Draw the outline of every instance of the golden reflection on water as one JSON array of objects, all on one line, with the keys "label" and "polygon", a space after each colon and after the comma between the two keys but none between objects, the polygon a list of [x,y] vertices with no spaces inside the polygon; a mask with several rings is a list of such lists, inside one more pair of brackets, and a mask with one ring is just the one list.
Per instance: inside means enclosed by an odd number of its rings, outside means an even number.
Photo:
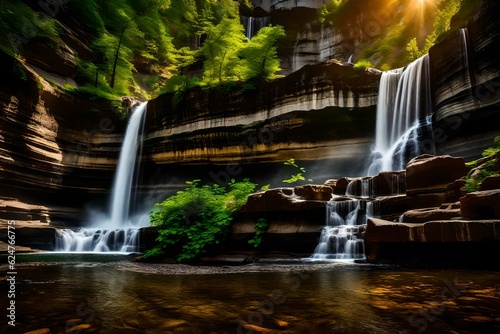
[{"label": "golden reflection on water", "polygon": [[[18,287],[16,329],[20,333],[48,327],[54,333],[220,333],[327,333],[443,333],[500,333],[500,274],[495,272],[439,270],[410,270],[356,266],[342,267],[305,272],[254,272],[250,273],[179,276],[140,273],[123,270],[109,265],[61,265],[24,267],[19,276],[24,280]],[[0,332],[8,329],[1,323]]]}]

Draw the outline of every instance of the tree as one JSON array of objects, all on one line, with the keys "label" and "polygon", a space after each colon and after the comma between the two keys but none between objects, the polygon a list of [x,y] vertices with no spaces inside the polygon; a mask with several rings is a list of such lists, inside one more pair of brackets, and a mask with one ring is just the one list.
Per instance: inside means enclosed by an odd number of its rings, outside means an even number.
[{"label": "tree", "polygon": [[280,38],[285,36],[285,30],[280,26],[269,26],[261,28],[256,35],[250,40],[246,44],[240,52],[242,58],[241,67],[241,71],[246,79],[258,77],[265,79],[271,79],[275,77],[276,73],[280,71],[280,63],[277,54],[276,41]]},{"label": "tree", "polygon": [[205,60],[204,65],[203,84],[212,85],[216,83],[221,84],[226,81],[233,81],[241,78],[241,75],[236,70],[240,61],[238,54],[243,47],[246,40],[243,26],[235,19],[224,18],[218,25],[205,29],[208,36],[200,50]]}]

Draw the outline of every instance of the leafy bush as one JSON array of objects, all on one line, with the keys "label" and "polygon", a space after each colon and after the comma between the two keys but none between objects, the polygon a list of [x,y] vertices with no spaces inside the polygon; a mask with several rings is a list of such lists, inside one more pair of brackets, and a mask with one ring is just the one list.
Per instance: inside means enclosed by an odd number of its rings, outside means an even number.
[{"label": "leafy bush", "polygon": [[263,234],[266,233],[269,225],[267,219],[263,218],[259,218],[256,223],[256,224],[254,228],[255,233],[252,239],[249,240],[248,243],[253,245],[256,248],[260,246],[263,240]]},{"label": "leafy bush", "polygon": [[248,196],[254,191],[256,184],[251,183],[247,178],[240,182],[231,181],[227,187],[223,187],[216,184],[200,186],[200,180],[196,180],[186,183],[190,186],[168,198],[161,203],[156,204],[154,209],[150,214],[150,224],[158,227],[157,245],[143,255],[147,258],[151,257],[162,256],[168,253],[176,253],[177,261],[182,261],[195,259],[205,252],[209,246],[220,243],[228,233],[230,224],[233,218],[232,214],[246,202]]},{"label": "leafy bush", "polygon": [[373,65],[369,60],[365,59],[362,59],[360,60],[354,64],[354,69],[359,70],[366,70],[366,68],[373,67]]}]

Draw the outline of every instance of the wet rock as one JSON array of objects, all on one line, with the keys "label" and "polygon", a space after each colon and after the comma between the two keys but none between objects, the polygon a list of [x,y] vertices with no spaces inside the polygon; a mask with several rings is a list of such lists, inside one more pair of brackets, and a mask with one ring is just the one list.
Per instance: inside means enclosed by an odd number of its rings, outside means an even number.
[{"label": "wet rock", "polygon": [[85,331],[90,331],[92,328],[93,327],[89,324],[85,324],[87,323],[83,324],[76,325],[68,329],[67,329],[65,333],[79,333],[82,331],[87,332]]},{"label": "wet rock", "polygon": [[405,184],[406,180],[406,171],[396,171],[392,172],[380,172],[377,176],[373,177],[373,184],[374,192],[376,196],[385,196],[397,194],[405,193],[406,188]]},{"label": "wet rock", "polygon": [[435,220],[447,220],[455,218],[460,217],[460,209],[451,209],[429,208],[425,208],[423,209],[419,209],[406,211],[402,216],[400,221],[406,223],[423,223]]},{"label": "wet rock", "polygon": [[289,324],[287,321],[285,321],[273,318],[273,319],[269,320],[272,322],[273,326],[279,329],[284,329],[288,328]]},{"label": "wet rock", "polygon": [[303,186],[298,186],[294,188],[295,195],[302,197],[306,200],[311,200],[328,201],[332,198],[333,190],[330,186],[314,185],[305,185]]},{"label": "wet rock", "polygon": [[455,202],[459,200],[460,198],[466,194],[466,192],[463,187],[464,187],[466,183],[465,179],[461,178],[463,179],[458,179],[448,185],[446,189],[445,196],[445,200],[448,202]]},{"label": "wet rock", "polygon": [[466,242],[492,240],[500,240],[500,221],[468,221],[464,220],[434,221],[416,224],[399,223],[382,220],[380,219],[370,218],[367,223],[367,227],[365,233],[365,242],[401,243],[412,242],[437,243]]},{"label": "wet rock", "polygon": [[425,154],[412,159],[407,165],[406,172],[406,191],[408,195],[427,193],[446,192],[448,185],[461,178],[467,174],[469,170],[466,166],[463,158],[447,156],[434,156]]},{"label": "wet rock", "polygon": [[325,207],[325,202],[323,201],[312,200],[308,201],[296,196],[292,196],[293,192],[293,188],[277,188],[254,194],[249,197],[246,204],[241,208],[240,212],[267,212],[271,211],[275,212],[280,211],[289,211],[312,210]]},{"label": "wet rock", "polygon": [[341,177],[343,178],[338,179],[336,183],[336,188],[335,186],[334,194],[339,195],[345,195],[346,193],[347,187],[349,183],[354,179],[346,177],[345,177]]},{"label": "wet rock", "polygon": [[333,189],[335,189],[337,182],[337,180],[335,179],[329,179],[325,181],[323,185],[331,187]]},{"label": "wet rock", "polygon": [[461,213],[464,218],[471,219],[500,219],[500,189],[495,190],[490,190],[480,191],[469,193],[465,196],[460,199],[461,209]]},{"label": "wet rock", "polygon": [[23,333],[26,334],[51,334],[51,330],[48,328],[42,328],[44,329],[39,329]]},{"label": "wet rock", "polygon": [[380,216],[398,216],[409,210],[426,208],[433,207],[438,207],[445,202],[445,197],[444,193],[432,193],[430,194],[421,194],[413,196],[399,195],[389,196],[382,199],[378,201],[379,211]]},{"label": "wet rock", "polygon": [[480,186],[480,189],[483,190],[487,190],[500,189],[500,176],[489,176],[483,180]]},{"label": "wet rock", "polygon": [[274,331],[271,329],[259,326],[246,323],[242,325],[243,328],[250,331],[250,333],[254,332],[255,333],[269,333]]}]

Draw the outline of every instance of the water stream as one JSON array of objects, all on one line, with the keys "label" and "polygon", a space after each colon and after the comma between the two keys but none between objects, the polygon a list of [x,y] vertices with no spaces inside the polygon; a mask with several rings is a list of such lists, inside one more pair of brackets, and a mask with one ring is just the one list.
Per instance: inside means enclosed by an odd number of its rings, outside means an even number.
[{"label": "water stream", "polygon": [[95,227],[87,228],[81,228],[77,230],[63,229],[58,231],[55,250],[65,252],[139,252],[139,228],[146,225],[141,219],[133,219],[130,215],[131,200],[134,177],[136,176],[137,162],[137,155],[140,151],[142,144],[142,135],[147,107],[147,101],[136,107],[130,117],[122,145],[112,188],[110,209],[107,216],[94,223]]}]

